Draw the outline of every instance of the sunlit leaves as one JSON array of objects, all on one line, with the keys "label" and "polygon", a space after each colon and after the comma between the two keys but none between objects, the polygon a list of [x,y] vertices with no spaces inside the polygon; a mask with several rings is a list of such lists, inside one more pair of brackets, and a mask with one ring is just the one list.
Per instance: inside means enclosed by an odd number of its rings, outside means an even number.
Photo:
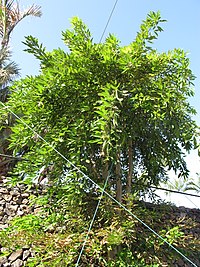
[{"label": "sunlit leaves", "polygon": [[[26,38],[27,51],[35,55],[41,62],[41,74],[35,77],[28,77],[15,84],[9,104],[14,110],[18,114],[46,140],[74,163],[82,168],[92,179],[101,180],[105,167],[105,163],[113,162],[112,175],[111,179],[114,187],[116,174],[115,165],[120,162],[122,185],[125,188],[129,164],[128,155],[129,143],[132,142],[133,181],[138,181],[144,189],[148,183],[156,184],[165,177],[167,168],[175,170],[179,175],[188,176],[188,171],[184,159],[184,150],[188,151],[197,146],[198,140],[194,145],[194,136],[196,136],[196,125],[191,116],[196,112],[189,104],[187,98],[193,95],[193,83],[194,77],[189,67],[189,61],[184,51],[180,49],[175,49],[166,53],[159,53],[147,45],[157,38],[162,29],[159,24],[163,22],[159,13],[151,12],[141,26],[140,30],[135,39],[129,46],[121,47],[118,39],[113,35],[109,35],[104,43],[98,44],[94,43],[89,30],[83,22],[77,17],[72,19],[72,28],[63,33],[63,39],[71,51],[66,52],[58,48],[48,53],[43,46],[39,44],[38,40],[30,36]],[[48,153],[40,153],[41,141],[36,138],[19,122],[14,126],[11,146],[17,149],[24,146],[26,142],[30,150],[25,155],[35,154],[35,158],[40,158],[40,162],[53,163],[57,167],[55,176],[59,177],[63,175],[66,162],[53,152],[53,156]],[[30,170],[24,162],[24,168]],[[24,131],[19,133],[20,126]]]}]

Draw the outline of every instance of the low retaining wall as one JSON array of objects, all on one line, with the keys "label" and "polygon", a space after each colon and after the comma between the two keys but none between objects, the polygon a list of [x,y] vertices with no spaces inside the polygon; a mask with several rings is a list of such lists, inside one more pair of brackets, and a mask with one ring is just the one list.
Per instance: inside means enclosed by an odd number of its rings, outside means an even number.
[{"label": "low retaining wall", "polygon": [[[12,252],[10,255],[6,256],[0,257],[0,266],[3,267],[19,267],[26,266],[27,259],[31,257],[34,257],[35,253],[31,248],[23,248]],[[5,248],[0,248],[1,252],[4,252],[5,250]]]},{"label": "low retaining wall", "polygon": [[[8,186],[6,183],[6,179],[0,178],[0,231],[3,229],[8,227],[10,220],[17,216],[23,216],[32,213],[37,213],[40,209],[40,207],[35,205],[30,206],[30,195],[34,195],[37,196],[42,194],[43,188],[42,186],[38,187],[38,186],[28,189],[28,187],[22,184],[14,187]],[[190,235],[199,239],[200,237],[200,209],[191,209],[183,207],[178,208],[174,206],[169,206],[170,212],[165,213],[166,207],[144,202],[145,207],[150,210],[154,209],[159,212],[164,214],[164,218],[173,220],[173,219],[177,220],[177,218],[182,220],[190,218],[194,221],[196,225],[192,228],[184,229],[185,234],[190,234]],[[26,266],[27,258],[34,257],[35,253],[31,247],[25,247],[21,249],[14,251],[6,256],[1,257],[1,253],[6,254],[2,252],[8,251],[8,248],[1,247],[1,240],[0,243],[0,267],[17,267]],[[171,266],[184,267],[191,266],[186,264],[182,259],[181,259],[171,264]],[[200,259],[197,259],[196,264],[200,267]]]},{"label": "low retaining wall", "polygon": [[[42,194],[43,188],[36,186],[28,189],[28,186],[24,185],[25,184],[20,184],[14,187],[10,186],[6,184],[7,180],[1,177],[0,180],[0,231],[8,227],[11,220],[17,216],[21,217],[25,215],[37,213],[40,209],[40,207],[36,205],[30,205],[30,196],[33,195],[37,196]],[[17,267],[26,266],[27,258],[34,257],[35,253],[31,247],[25,247],[21,249],[14,251],[6,256],[1,257],[1,253],[4,254],[10,249],[1,246],[1,239],[0,242],[0,267]]]},{"label": "low retaining wall", "polygon": [[34,195],[37,196],[42,193],[42,187],[33,187],[29,189],[27,188],[29,187],[23,184],[20,184],[14,187],[9,186],[6,184],[7,180],[5,179],[0,179],[0,230],[7,228],[10,220],[17,216],[21,216],[26,215],[31,213],[35,213],[40,209],[39,206],[34,205],[30,207],[30,198],[29,200],[30,195]]}]

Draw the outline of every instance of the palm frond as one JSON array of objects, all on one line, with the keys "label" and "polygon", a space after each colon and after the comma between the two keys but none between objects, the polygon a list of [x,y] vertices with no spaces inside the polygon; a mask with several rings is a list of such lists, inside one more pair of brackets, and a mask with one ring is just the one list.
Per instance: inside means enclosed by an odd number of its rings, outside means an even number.
[{"label": "palm frond", "polygon": [[5,1],[1,1],[0,8],[0,37],[2,40],[2,46],[6,46],[8,44],[10,36],[13,30],[18,23],[24,18],[28,16],[32,16],[39,17],[42,15],[41,8],[40,6],[34,4],[27,9],[23,11],[21,9],[19,3],[12,0],[3,0]]},{"label": "palm frond", "polygon": [[11,54],[10,50],[6,47],[5,47],[0,50],[0,87],[1,89],[5,87],[9,82],[13,81],[14,78],[19,75],[19,69],[16,63],[12,61],[10,61]]},{"label": "palm frond", "polygon": [[4,68],[0,68],[0,88],[4,88],[7,84],[15,79],[15,77],[19,75],[19,69],[16,63],[14,62],[9,62]]},{"label": "palm frond", "polygon": [[196,179],[191,178],[184,180],[186,179],[175,179],[172,184],[168,182],[165,184],[168,189],[180,191],[180,192],[195,191],[196,193],[200,193],[200,175],[198,178],[198,182]]},{"label": "palm frond", "polygon": [[0,50],[0,66],[2,66],[6,60],[9,60],[11,56],[11,51],[7,48],[9,47],[2,47]]},{"label": "palm frond", "polygon": [[34,16],[39,17],[42,15],[40,6],[34,4],[32,5],[27,9],[23,11],[21,9],[18,1],[16,0],[1,0],[0,3],[0,40],[1,44],[0,51],[0,89],[2,89],[6,87],[11,81],[13,81],[16,76],[19,75],[19,69],[16,63],[11,61],[10,60],[11,54],[8,46],[10,37],[13,30],[18,23],[23,19],[28,16]]}]

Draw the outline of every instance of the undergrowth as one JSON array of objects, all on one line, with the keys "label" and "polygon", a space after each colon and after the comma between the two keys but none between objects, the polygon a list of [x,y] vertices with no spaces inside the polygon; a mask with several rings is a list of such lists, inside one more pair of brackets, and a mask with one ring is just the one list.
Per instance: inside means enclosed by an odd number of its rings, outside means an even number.
[{"label": "undergrowth", "polygon": [[[84,241],[87,235],[88,228],[92,217],[94,208],[97,203],[98,197],[94,198],[88,203],[92,203],[89,207],[85,205],[83,200],[78,203],[72,203],[63,197],[61,201],[54,201],[58,198],[58,194],[50,203],[46,200],[39,197],[33,201],[45,204],[41,212],[37,214],[30,214],[22,217],[18,217],[13,220],[8,228],[0,232],[1,246],[10,249],[5,254],[24,247],[31,247],[35,252],[35,256],[29,259],[27,263],[28,267],[39,266],[60,266],[75,266],[78,257]],[[88,236],[79,266],[119,267],[128,266],[149,266],[156,267],[166,265],[168,266],[181,257],[162,240],[157,237],[140,223],[128,214],[118,208],[104,197],[101,204],[93,226]],[[130,205],[129,202],[129,207],[135,215],[141,219],[163,237],[168,242],[174,246],[185,255],[194,259],[199,257],[198,253],[200,246],[199,240],[194,238],[191,235],[183,233],[185,229],[189,229],[195,226],[195,222],[190,219],[180,220],[170,220],[170,207],[166,207],[162,212],[147,209],[139,203]],[[0,256],[5,255],[1,252]]]}]

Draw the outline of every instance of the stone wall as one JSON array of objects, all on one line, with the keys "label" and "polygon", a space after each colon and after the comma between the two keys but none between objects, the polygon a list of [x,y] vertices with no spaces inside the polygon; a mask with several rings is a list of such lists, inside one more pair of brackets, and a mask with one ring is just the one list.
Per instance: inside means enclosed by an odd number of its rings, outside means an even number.
[{"label": "stone wall", "polygon": [[[6,184],[7,180],[1,177],[0,180],[0,231],[8,227],[10,221],[17,216],[20,217],[28,214],[35,213],[41,210],[39,206],[35,205],[30,205],[30,196],[33,195],[37,196],[41,194],[43,189],[44,188],[36,186],[29,189],[27,185],[20,184],[14,187],[10,186]],[[31,247],[25,247],[21,249],[14,251],[6,256],[1,257],[1,253],[5,255],[5,252],[9,251],[9,248],[2,247],[0,239],[0,267],[17,267],[26,266],[27,259],[30,257],[34,257],[35,253]]]},{"label": "stone wall", "polygon": [[[8,227],[10,220],[17,216],[23,216],[32,213],[37,213],[40,209],[40,207],[35,205],[30,205],[30,195],[35,195],[37,196],[42,194],[44,187],[40,186],[40,187],[37,186],[30,188],[22,184],[14,187],[8,186],[5,179],[0,178],[0,231],[3,229]],[[200,238],[200,209],[190,209],[183,207],[178,208],[174,206],[170,206],[166,208],[166,205],[156,205],[149,203],[144,202],[143,204],[147,209],[151,210],[155,210],[163,215],[163,222],[169,219],[169,216],[172,221],[182,220],[182,222],[187,219],[191,219],[196,225],[192,228],[184,229],[185,234],[189,234],[195,238]],[[1,257],[1,253],[2,253],[10,249],[1,246],[1,240],[0,242],[0,267],[17,267],[26,266],[27,259],[30,257],[34,257],[35,253],[31,247],[25,247],[21,249],[14,251],[10,253],[6,256]],[[181,259],[171,264],[176,267],[192,266],[187,264]],[[200,255],[198,260],[196,258],[195,263],[200,267]]]},{"label": "stone wall", "polygon": [[[28,248],[17,249],[19,250],[14,251],[7,256],[0,257],[0,266],[3,267],[19,267],[26,266],[27,259],[30,257],[34,257],[35,253],[32,249],[27,247]],[[1,252],[5,251],[6,248],[1,247]]]},{"label": "stone wall", "polygon": [[193,209],[182,206],[178,207],[171,205],[158,205],[146,202],[144,202],[144,206],[148,209],[150,210],[154,210],[160,213],[164,213],[165,218],[168,219],[170,218],[172,221],[176,219],[177,221],[178,219],[184,221],[184,219],[189,219],[189,218],[196,223],[196,227],[191,230],[194,235],[195,238],[195,236],[199,238],[200,238],[200,209],[194,208]]},{"label": "stone wall", "polygon": [[40,194],[42,194],[42,187],[33,187],[29,189],[26,185],[22,184],[20,184],[14,187],[8,186],[6,183],[6,179],[0,179],[0,230],[4,229],[4,228],[8,227],[9,221],[13,219],[14,217],[19,216],[27,215],[28,214],[37,212],[39,209],[39,207],[35,205],[30,206],[30,198],[29,200],[30,195],[34,195],[36,196]]}]

